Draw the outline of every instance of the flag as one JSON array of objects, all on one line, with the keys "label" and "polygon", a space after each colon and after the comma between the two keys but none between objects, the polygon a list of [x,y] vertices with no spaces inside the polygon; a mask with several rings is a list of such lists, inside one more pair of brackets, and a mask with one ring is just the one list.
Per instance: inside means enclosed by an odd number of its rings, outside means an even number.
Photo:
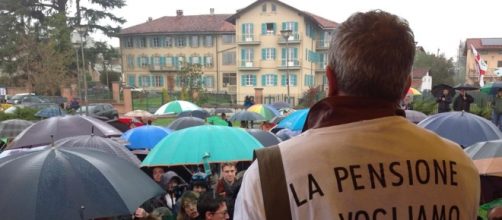
[{"label": "flag", "polygon": [[485,61],[482,59],[480,55],[471,43],[472,54],[473,53],[475,61],[476,61],[476,69],[480,76],[480,86],[484,86],[484,77],[485,73],[488,69],[488,67]]}]

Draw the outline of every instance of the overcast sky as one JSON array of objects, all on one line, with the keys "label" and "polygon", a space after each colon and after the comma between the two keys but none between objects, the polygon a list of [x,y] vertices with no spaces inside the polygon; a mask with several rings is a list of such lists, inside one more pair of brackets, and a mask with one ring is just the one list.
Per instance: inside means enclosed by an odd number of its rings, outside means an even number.
[{"label": "overcast sky", "polygon": [[[415,41],[427,51],[437,53],[438,49],[440,53],[444,53],[446,57],[456,57],[459,41],[468,38],[502,37],[502,1],[496,0],[487,0],[465,1],[441,0],[429,1],[419,0],[359,0],[337,1],[307,0],[283,0],[283,2],[301,10],[308,11],[338,23],[342,22],[353,13],[359,11],[367,11],[373,9],[381,9],[398,15],[408,20],[415,35]],[[128,20],[122,27],[125,28],[145,22],[150,16],[154,19],[164,16],[175,16],[177,8],[183,10],[185,15],[209,14],[209,8],[214,8],[216,13],[234,13],[238,9],[245,7],[254,2],[254,0],[126,0],[127,6],[112,12]],[[118,46],[118,39],[113,39],[97,37],[101,40],[107,40],[114,46]]]}]

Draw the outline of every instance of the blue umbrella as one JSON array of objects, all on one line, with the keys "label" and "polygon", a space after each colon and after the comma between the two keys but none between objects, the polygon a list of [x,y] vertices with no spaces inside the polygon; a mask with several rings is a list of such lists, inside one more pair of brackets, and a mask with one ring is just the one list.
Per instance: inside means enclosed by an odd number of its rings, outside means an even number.
[{"label": "blue umbrella", "polygon": [[309,112],[309,109],[301,109],[291,113],[282,120],[281,120],[277,126],[279,128],[286,128],[292,131],[300,131],[302,130]]},{"label": "blue umbrella", "polygon": [[428,117],[420,122],[418,126],[425,128],[434,132],[443,137],[451,140],[465,147],[469,146],[475,143],[486,141],[501,139],[502,138],[502,134],[498,128],[491,122],[484,118],[470,113],[457,111],[455,112],[448,112],[436,114]]},{"label": "blue umbrella", "polygon": [[123,139],[129,142],[128,148],[133,149],[151,149],[161,140],[173,131],[159,126],[145,125],[147,126],[142,126],[131,129],[122,135]]},{"label": "blue umbrella", "polygon": [[44,108],[44,109],[38,111],[35,115],[35,116],[43,118],[48,118],[58,116],[64,116],[66,115],[65,111],[58,106],[55,106],[53,107]]}]

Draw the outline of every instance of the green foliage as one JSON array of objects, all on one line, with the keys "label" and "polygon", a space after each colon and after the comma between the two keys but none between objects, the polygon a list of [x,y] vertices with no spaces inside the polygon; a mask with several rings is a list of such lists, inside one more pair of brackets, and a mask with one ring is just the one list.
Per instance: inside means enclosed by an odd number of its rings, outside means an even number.
[{"label": "green foliage", "polygon": [[322,91],[320,87],[311,87],[305,92],[304,92],[302,97],[299,102],[299,106],[306,107],[304,108],[309,108],[311,107],[318,101],[325,97],[325,94],[323,90]]},{"label": "green foliage", "polygon": [[415,55],[414,68],[426,68],[430,69],[429,73],[433,80],[433,85],[441,84],[454,85],[454,77],[455,73],[452,59],[447,59],[442,55],[438,56],[435,54],[424,52],[418,50]]},{"label": "green foliage", "polygon": [[199,64],[182,63],[182,67],[177,75],[180,81],[180,84],[182,88],[182,91],[180,95],[180,100],[190,100],[196,102],[198,97],[193,96],[196,94],[200,95],[203,90],[203,83],[202,76],[203,78],[202,66]]},{"label": "green foliage", "polygon": [[21,119],[30,121],[34,121],[40,119],[35,116],[35,115],[38,110],[30,108],[17,108],[15,112],[12,114],[7,114],[3,112],[0,112],[0,121],[2,121],[12,119]]},{"label": "green foliage", "polygon": [[492,108],[488,105],[483,105],[471,104],[470,108],[470,112],[477,115],[485,118],[489,120],[491,120],[492,112]]},{"label": "green foliage", "polygon": [[412,104],[413,106],[413,110],[417,111],[422,112],[427,115],[433,114],[436,110],[437,109],[435,100],[429,99],[415,99]]},{"label": "green foliage", "polygon": [[162,92],[163,102],[166,103],[171,101],[171,98],[166,88],[162,89]]}]

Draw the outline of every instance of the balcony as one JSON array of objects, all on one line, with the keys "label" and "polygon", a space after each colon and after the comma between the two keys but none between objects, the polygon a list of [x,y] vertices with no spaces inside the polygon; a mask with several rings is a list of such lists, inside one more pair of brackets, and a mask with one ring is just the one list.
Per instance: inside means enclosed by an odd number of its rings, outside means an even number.
[{"label": "balcony", "polygon": [[[299,33],[292,33],[292,34],[288,39],[287,43],[290,44],[297,44],[301,43],[301,34]],[[280,34],[278,37],[278,44],[286,44],[286,40]]]},{"label": "balcony", "polygon": [[261,67],[259,61],[253,60],[241,60],[239,63],[239,70],[243,71],[247,71],[247,70],[251,71],[255,71],[260,69]]},{"label": "balcony", "polygon": [[[281,60],[281,64],[278,67],[279,70],[287,70],[285,69],[292,70],[299,70],[301,67],[301,62],[298,60],[289,60],[287,63],[286,60]],[[289,65],[286,65],[287,64]]]},{"label": "balcony", "polygon": [[325,72],[326,70],[327,64],[325,63],[315,63],[315,71],[318,72]]},{"label": "balcony", "polygon": [[237,35],[237,44],[240,45],[259,45],[261,42],[259,37],[260,35],[245,34],[243,35]]},{"label": "balcony", "polygon": [[179,69],[176,66],[172,65],[161,66],[159,65],[149,65],[149,71],[152,72],[161,72],[172,71],[176,71]]},{"label": "balcony", "polygon": [[330,42],[329,40],[316,40],[316,50],[327,50],[329,48]]}]

